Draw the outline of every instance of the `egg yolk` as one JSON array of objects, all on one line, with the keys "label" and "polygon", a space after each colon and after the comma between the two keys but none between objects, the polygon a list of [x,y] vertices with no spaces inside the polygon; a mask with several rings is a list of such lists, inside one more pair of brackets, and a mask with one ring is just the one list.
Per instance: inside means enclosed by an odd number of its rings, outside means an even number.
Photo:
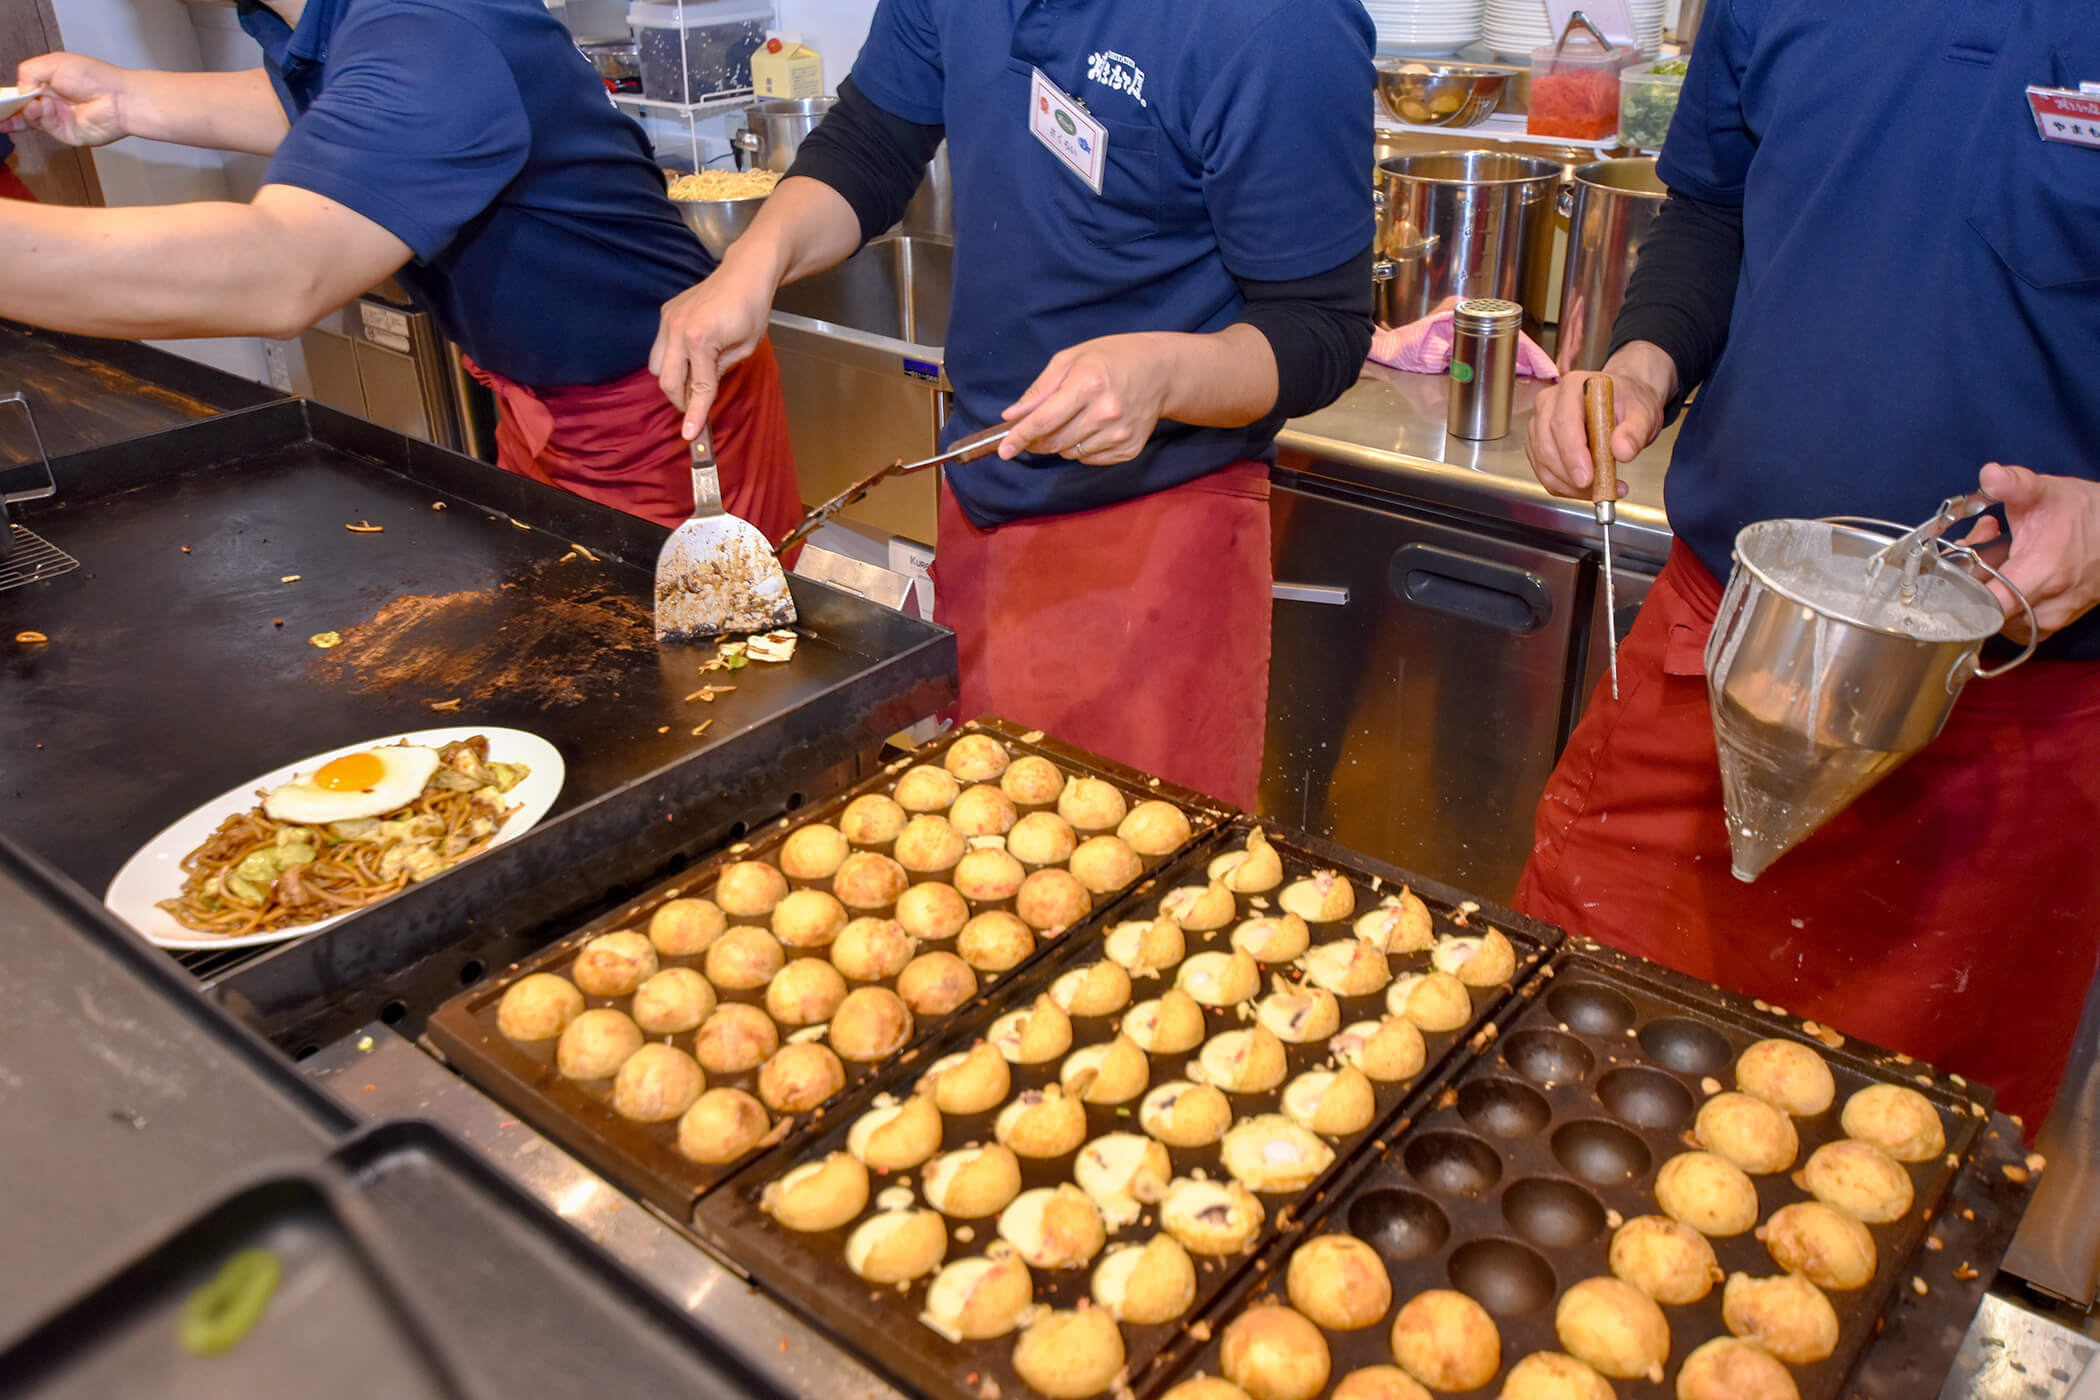
[{"label": "egg yolk", "polygon": [[361,791],[371,788],[381,781],[385,773],[385,765],[377,755],[369,752],[360,752],[339,757],[322,766],[315,774],[312,786],[329,791]]}]

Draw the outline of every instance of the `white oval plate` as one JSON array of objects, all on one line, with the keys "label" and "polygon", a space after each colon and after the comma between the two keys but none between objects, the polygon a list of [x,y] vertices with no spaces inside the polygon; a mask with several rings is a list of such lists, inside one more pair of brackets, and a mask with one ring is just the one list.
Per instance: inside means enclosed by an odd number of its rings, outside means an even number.
[{"label": "white oval plate", "polygon": [[343,755],[392,744],[407,743],[434,748],[479,734],[487,736],[491,761],[527,764],[531,771],[507,796],[516,808],[489,842],[489,849],[520,836],[544,817],[562,788],[566,768],[558,751],[547,740],[526,731],[492,726],[457,726],[395,734],[319,753],[236,786],[171,824],[132,856],[113,879],[104,896],[107,907],[150,941],[164,948],[189,951],[260,946],[307,936],[364,910],[352,910],[281,929],[234,937],[213,937],[185,927],[156,905],[180,894],[184,878],[182,859],[205,841],[227,817],[256,806],[258,790],[272,789]]}]

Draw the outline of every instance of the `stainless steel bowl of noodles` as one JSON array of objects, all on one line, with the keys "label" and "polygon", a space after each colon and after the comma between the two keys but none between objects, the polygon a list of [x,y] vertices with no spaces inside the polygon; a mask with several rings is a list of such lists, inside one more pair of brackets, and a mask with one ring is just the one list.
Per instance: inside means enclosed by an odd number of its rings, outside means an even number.
[{"label": "stainless steel bowl of noodles", "polygon": [[705,170],[691,174],[668,174],[668,192],[687,223],[713,258],[720,259],[730,244],[748,228],[781,176],[769,170]]}]

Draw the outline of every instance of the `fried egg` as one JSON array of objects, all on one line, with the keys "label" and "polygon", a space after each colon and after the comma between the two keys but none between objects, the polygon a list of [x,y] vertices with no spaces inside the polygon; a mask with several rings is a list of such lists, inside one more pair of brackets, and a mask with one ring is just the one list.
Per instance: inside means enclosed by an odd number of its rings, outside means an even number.
[{"label": "fried egg", "polygon": [[269,818],[286,822],[319,824],[382,816],[399,810],[415,800],[440,764],[438,754],[430,748],[402,745],[355,752],[328,761],[307,778],[295,779],[268,792],[262,805]]}]

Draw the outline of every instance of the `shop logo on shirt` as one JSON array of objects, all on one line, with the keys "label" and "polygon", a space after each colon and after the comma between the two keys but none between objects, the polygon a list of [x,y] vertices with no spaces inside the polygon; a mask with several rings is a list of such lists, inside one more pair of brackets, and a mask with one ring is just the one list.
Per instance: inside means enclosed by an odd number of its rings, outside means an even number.
[{"label": "shop logo on shirt", "polygon": [[1145,75],[1135,60],[1112,51],[1103,51],[1089,55],[1086,78],[1111,90],[1126,93],[1142,107],[1146,106],[1143,94]]}]

